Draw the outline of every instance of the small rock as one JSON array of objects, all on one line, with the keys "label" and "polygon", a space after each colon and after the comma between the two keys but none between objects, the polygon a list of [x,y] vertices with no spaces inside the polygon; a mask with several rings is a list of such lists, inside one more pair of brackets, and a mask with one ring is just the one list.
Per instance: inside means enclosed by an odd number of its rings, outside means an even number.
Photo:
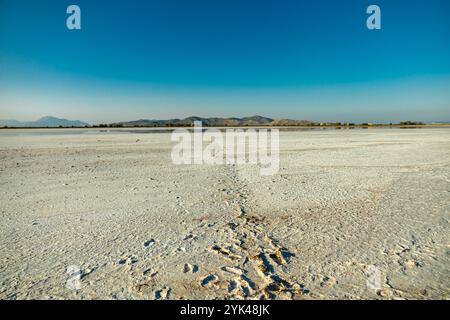
[{"label": "small rock", "polygon": [[136,256],[132,255],[125,258],[121,258],[118,262],[119,265],[132,265],[136,263],[137,263],[138,259]]},{"label": "small rock", "polygon": [[156,301],[157,300],[168,299],[171,291],[171,288],[165,286],[159,290],[156,290],[154,293]]},{"label": "small rock", "polygon": [[212,274],[207,276],[201,281],[201,284],[203,287],[207,287],[212,285],[215,281],[216,283],[218,279],[219,278],[215,275]]},{"label": "small rock", "polygon": [[237,267],[232,267],[224,266],[226,267],[222,267],[223,272],[224,271],[238,275],[242,275],[244,272],[243,270]]},{"label": "small rock", "polygon": [[183,272],[186,273],[194,273],[198,272],[199,269],[198,266],[189,264],[190,263],[186,263],[183,268]]},{"label": "small rock", "polygon": [[392,296],[392,294],[391,290],[390,290],[386,288],[378,290],[377,294],[382,297],[383,297],[387,298]]},{"label": "small rock", "polygon": [[149,248],[155,244],[156,243],[154,239],[149,239],[151,240],[148,240],[144,242],[144,246],[145,248]]}]

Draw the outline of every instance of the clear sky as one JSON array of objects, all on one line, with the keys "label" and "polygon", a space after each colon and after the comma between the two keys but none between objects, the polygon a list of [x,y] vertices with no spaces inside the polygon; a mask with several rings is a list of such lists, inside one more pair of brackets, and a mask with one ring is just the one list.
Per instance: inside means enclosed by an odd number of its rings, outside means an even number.
[{"label": "clear sky", "polygon": [[[321,121],[392,122],[403,120],[450,120],[450,0],[281,0],[275,1],[253,0],[68,0],[0,0],[0,119],[32,120],[47,115],[83,120],[94,123],[144,118],[159,119],[190,116],[242,116],[258,114],[275,118],[289,118]],[[366,26],[366,9],[371,3],[381,7],[382,30],[368,30]],[[76,3],[81,9],[81,30],[68,30],[66,26],[66,7]]]}]

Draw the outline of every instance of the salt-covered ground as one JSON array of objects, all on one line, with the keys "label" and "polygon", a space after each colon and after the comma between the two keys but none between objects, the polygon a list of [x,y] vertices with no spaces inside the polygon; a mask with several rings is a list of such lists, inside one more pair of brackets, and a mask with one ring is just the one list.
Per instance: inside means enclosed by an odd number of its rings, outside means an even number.
[{"label": "salt-covered ground", "polygon": [[[449,245],[450,181],[450,128],[422,129],[323,130],[280,132],[280,171],[272,176],[261,176],[256,166],[173,165],[170,155],[173,144],[168,133],[157,133],[86,130],[0,130],[0,299],[158,299],[267,298],[272,299],[449,298],[450,276]],[[79,268],[81,280],[68,274]]]}]

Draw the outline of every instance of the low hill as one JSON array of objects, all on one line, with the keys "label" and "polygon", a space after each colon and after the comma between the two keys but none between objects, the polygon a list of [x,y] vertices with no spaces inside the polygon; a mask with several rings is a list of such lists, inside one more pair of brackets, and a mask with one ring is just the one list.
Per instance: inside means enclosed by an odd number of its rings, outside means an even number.
[{"label": "low hill", "polygon": [[219,127],[222,126],[289,126],[312,125],[316,123],[304,120],[276,120],[269,118],[255,115],[257,116],[238,118],[233,117],[231,118],[220,118],[216,117],[210,118],[205,118],[193,116],[183,119],[155,120],[150,120],[144,119],[132,121],[114,123],[107,126],[113,127],[164,127],[193,126],[194,121],[201,121],[203,126]]}]

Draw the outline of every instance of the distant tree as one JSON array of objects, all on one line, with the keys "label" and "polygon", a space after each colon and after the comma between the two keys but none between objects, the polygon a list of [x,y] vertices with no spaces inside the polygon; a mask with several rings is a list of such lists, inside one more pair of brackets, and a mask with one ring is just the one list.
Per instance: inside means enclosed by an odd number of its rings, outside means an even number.
[{"label": "distant tree", "polygon": [[421,125],[425,124],[423,122],[409,121],[403,121],[405,122],[400,122],[400,125]]}]

